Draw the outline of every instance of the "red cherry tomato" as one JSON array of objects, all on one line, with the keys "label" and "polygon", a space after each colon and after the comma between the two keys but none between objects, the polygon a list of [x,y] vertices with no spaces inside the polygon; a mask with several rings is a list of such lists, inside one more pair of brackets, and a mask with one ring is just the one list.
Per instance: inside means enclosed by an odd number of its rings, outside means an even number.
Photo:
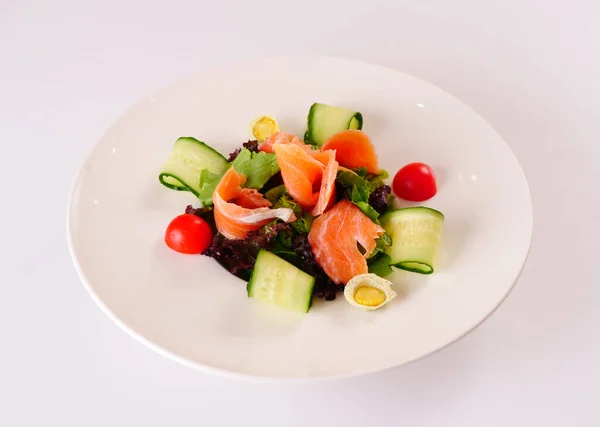
[{"label": "red cherry tomato", "polygon": [[417,162],[408,164],[400,169],[396,174],[393,180],[393,191],[399,197],[406,200],[418,202],[427,200],[433,197],[437,193],[437,188],[434,171],[426,164]]},{"label": "red cherry tomato", "polygon": [[176,251],[187,254],[199,254],[205,251],[210,245],[213,238],[213,234],[211,228],[205,220],[193,214],[182,214],[173,219],[168,226],[165,235],[165,242],[170,248]]}]

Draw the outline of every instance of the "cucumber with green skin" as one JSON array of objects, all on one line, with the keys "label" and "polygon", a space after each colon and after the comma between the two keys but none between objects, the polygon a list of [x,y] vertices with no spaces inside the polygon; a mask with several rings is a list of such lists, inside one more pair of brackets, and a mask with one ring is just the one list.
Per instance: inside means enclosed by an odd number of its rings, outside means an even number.
[{"label": "cucumber with green skin", "polygon": [[392,238],[392,245],[387,247],[384,252],[391,257],[391,265],[404,270],[424,274],[433,274],[441,240],[444,216],[441,212],[427,207],[412,207],[395,210],[385,214],[379,218],[382,226]]},{"label": "cucumber with green skin", "polygon": [[307,119],[307,128],[304,138],[305,142],[314,144],[321,147],[329,137],[344,130],[353,129],[361,130],[363,125],[363,117],[361,113],[337,106],[318,103],[314,103],[310,108]]},{"label": "cucumber with green skin", "polygon": [[218,152],[203,142],[191,137],[181,137],[175,142],[168,158],[163,167],[159,177],[159,181],[168,188],[180,191],[189,191],[198,196],[200,189],[200,173],[205,169],[214,174],[222,175],[229,166],[227,160]]},{"label": "cucumber with green skin", "polygon": [[261,249],[258,254],[250,280],[247,285],[248,298],[254,298],[288,309],[306,313],[312,305],[312,292],[316,279],[278,256],[268,251]]}]

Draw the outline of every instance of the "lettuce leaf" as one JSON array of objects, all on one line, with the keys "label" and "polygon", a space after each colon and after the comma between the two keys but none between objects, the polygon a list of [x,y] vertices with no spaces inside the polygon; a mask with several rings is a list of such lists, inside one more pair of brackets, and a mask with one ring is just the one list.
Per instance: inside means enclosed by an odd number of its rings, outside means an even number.
[{"label": "lettuce leaf", "polygon": [[370,258],[372,258],[379,254],[379,253],[383,253],[387,247],[392,245],[392,239],[390,235],[386,232],[381,236],[381,237],[376,240],[376,245],[375,249],[371,255]]},{"label": "lettuce leaf", "polygon": [[286,190],[285,185],[281,185],[274,187],[265,193],[265,196],[274,206],[285,193],[286,195]]},{"label": "lettuce leaf", "polygon": [[203,206],[209,206],[213,204],[212,197],[216,187],[220,181],[223,175],[221,174],[215,174],[211,172],[207,169],[203,169],[200,174],[200,189],[198,197],[201,202]]},{"label": "lettuce leaf", "polygon": [[371,189],[377,188],[384,184],[385,179],[389,178],[389,174],[386,169],[381,169],[379,174],[368,173],[367,168],[363,167],[352,169],[356,174],[365,179],[368,183]]},{"label": "lettuce leaf", "polygon": [[374,223],[379,224],[378,217],[388,209],[388,197],[391,191],[390,187],[384,184],[384,180],[389,176],[386,170],[382,170],[380,174],[367,174],[365,168],[355,169],[356,173],[345,171],[338,172],[337,181],[343,188],[345,192],[345,196],[361,209],[361,211],[371,219]]},{"label": "lettuce leaf", "polygon": [[393,269],[390,265],[391,261],[391,257],[387,254],[381,253],[379,256],[372,258],[368,261],[368,269],[369,273],[373,273],[380,277],[385,277],[393,273]]},{"label": "lettuce leaf", "polygon": [[361,177],[364,178],[367,176],[368,172],[366,167],[358,167],[358,168],[351,169]]},{"label": "lettuce leaf", "polygon": [[298,219],[290,224],[295,231],[299,233],[308,233],[311,227],[314,220],[314,217],[308,213],[303,211],[300,205],[296,202],[285,192],[274,205],[274,208],[288,208],[293,210],[297,218]]},{"label": "lettuce leaf", "polygon": [[228,162],[233,162],[243,149],[245,148],[251,151],[252,152],[258,152],[260,143],[256,140],[248,140],[247,142],[243,143],[241,148],[238,148],[231,153],[230,154],[228,160]]},{"label": "lettuce leaf", "polygon": [[299,233],[307,233],[310,231],[313,222],[315,218],[311,215],[309,213],[305,213],[290,225]]},{"label": "lettuce leaf", "polygon": [[388,178],[389,178],[389,174],[386,170],[382,169],[381,170],[379,174],[367,174],[366,179],[371,189],[372,190],[376,189],[384,185],[384,181]]},{"label": "lettuce leaf", "polygon": [[369,203],[369,196],[371,192],[371,188],[368,181],[359,175],[348,171],[343,171],[338,173],[337,180],[345,190],[347,198],[351,200],[354,204],[360,208],[362,212],[370,218],[374,223],[379,224],[378,218],[379,214]]},{"label": "lettuce leaf", "polygon": [[280,231],[271,249],[271,252],[281,257],[287,261],[293,264],[297,263],[297,255],[292,246],[292,233],[288,231]]},{"label": "lettuce leaf", "polygon": [[359,207],[364,214],[371,219],[374,223],[379,224],[380,224],[378,219],[379,215],[379,213],[367,202],[361,201],[355,202],[357,201],[352,200],[355,205]]},{"label": "lettuce leaf", "polygon": [[393,270],[391,266],[391,257],[384,253],[385,249],[392,244],[392,239],[390,235],[385,232],[380,238],[376,240],[376,247],[375,249],[367,261],[369,273],[375,274],[381,277],[384,277],[393,273]]},{"label": "lettuce leaf", "polygon": [[394,197],[391,193],[392,190],[390,186],[384,184],[377,188],[370,194],[369,199],[369,204],[381,215],[389,210],[390,206],[393,202],[393,197]]},{"label": "lettuce leaf", "polygon": [[247,179],[244,187],[257,189],[261,189],[271,177],[280,171],[275,154],[263,152],[252,152],[247,149],[242,149],[235,159],[232,164],[238,172],[244,175]]},{"label": "lettuce leaf", "polygon": [[[245,176],[247,180],[243,186],[249,188],[260,189],[265,185],[268,180],[279,172],[279,166],[274,154],[262,152],[254,152],[244,147],[237,155],[231,164],[237,171]],[[200,180],[199,184],[200,190],[198,197],[204,206],[208,206],[212,205],[212,197],[216,187],[224,174],[214,174],[207,169],[203,169],[200,174]]]}]

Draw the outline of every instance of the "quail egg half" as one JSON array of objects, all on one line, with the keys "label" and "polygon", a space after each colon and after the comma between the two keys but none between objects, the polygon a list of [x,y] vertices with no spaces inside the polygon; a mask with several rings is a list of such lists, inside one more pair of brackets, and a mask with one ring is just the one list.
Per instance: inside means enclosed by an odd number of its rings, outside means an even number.
[{"label": "quail egg half", "polygon": [[255,138],[260,142],[264,142],[268,137],[275,133],[279,132],[279,128],[277,123],[275,119],[271,116],[265,115],[254,120],[252,124],[252,133]]},{"label": "quail egg half", "polygon": [[344,297],[352,306],[364,309],[369,311],[379,309],[397,296],[396,292],[391,287],[391,282],[374,274],[368,273],[355,276],[347,283],[344,289]]}]

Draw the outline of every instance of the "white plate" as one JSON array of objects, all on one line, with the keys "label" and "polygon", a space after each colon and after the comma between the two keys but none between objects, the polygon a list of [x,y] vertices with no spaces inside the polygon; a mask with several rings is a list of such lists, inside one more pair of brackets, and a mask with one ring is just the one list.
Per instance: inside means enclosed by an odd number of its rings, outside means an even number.
[{"label": "white plate", "polygon": [[[114,124],[93,149],[74,184],[68,215],[69,244],[77,270],[94,300],[127,332],[161,353],[193,367],[246,377],[299,378],[341,377],[377,371],[419,359],[464,336],[492,313],[510,292],[521,271],[529,249],[532,226],[532,213],[528,187],[516,158],[494,129],[462,102],[431,84],[383,67],[339,59],[306,57],[269,59],[233,64],[199,73],[170,86],[138,104]],[[282,129],[303,136],[308,109],[314,101],[349,107],[364,113],[364,129],[373,140],[382,166],[392,174],[409,161],[422,161],[432,166],[438,175],[439,193],[426,204],[445,213],[445,229],[437,272],[429,277],[398,271],[392,279],[399,296],[381,311],[363,312],[348,305],[341,294],[335,302],[316,301],[308,315],[294,314],[247,299],[244,282],[234,277],[208,257],[182,255],[168,249],[163,242],[165,226],[195,200],[189,193],[171,191],[159,184],[157,176],[175,140],[180,136],[195,136],[227,155],[250,137],[249,122],[259,114],[275,115]]]}]

